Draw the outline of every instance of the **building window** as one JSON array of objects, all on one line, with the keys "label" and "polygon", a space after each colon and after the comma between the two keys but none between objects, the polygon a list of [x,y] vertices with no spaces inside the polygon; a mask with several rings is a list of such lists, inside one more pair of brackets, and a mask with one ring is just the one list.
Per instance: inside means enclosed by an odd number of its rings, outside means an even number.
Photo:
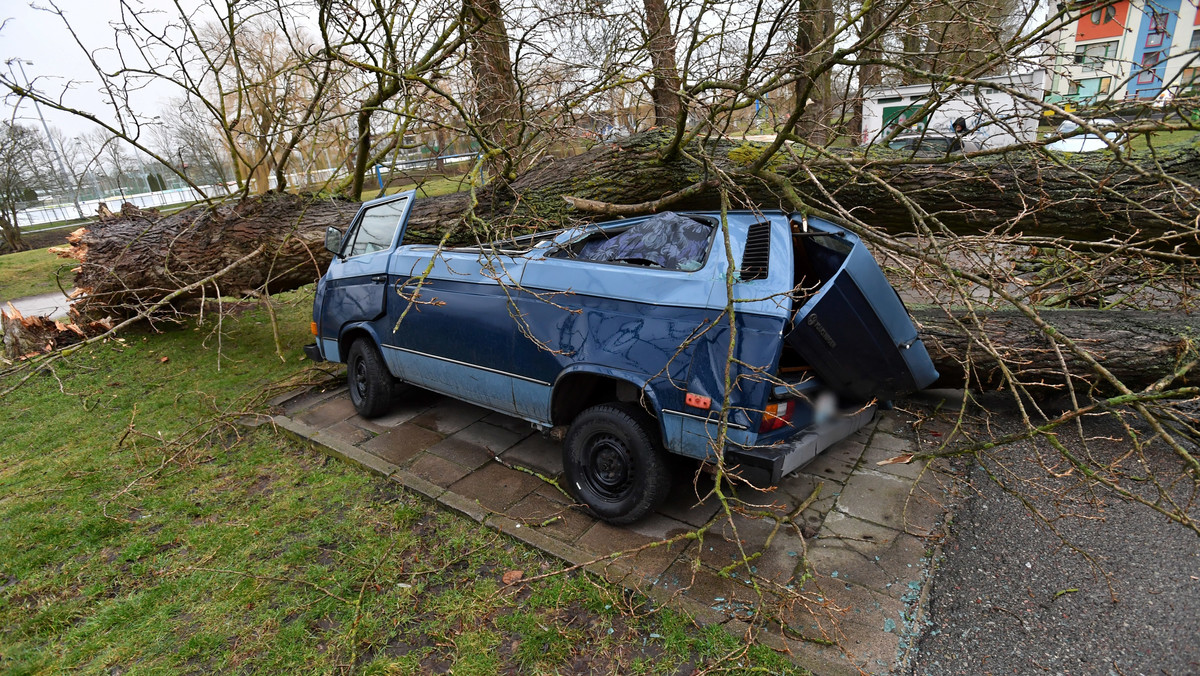
[{"label": "building window", "polygon": [[1116,13],[1115,6],[1109,4],[1108,6],[1094,10],[1090,15],[1092,24],[1101,25],[1106,24],[1114,20]]},{"label": "building window", "polygon": [[1137,80],[1137,84],[1144,84],[1153,83],[1156,78],[1154,70],[1160,59],[1161,52],[1146,52],[1143,57],[1141,64],[1143,69],[1139,74]]},{"label": "building window", "polygon": [[1164,12],[1153,12],[1151,19],[1150,32],[1159,33],[1166,33],[1169,15]]},{"label": "building window", "polygon": [[1189,47],[1190,50],[1200,50],[1200,29],[1193,31]]},{"label": "building window", "polygon": [[1073,63],[1093,69],[1104,69],[1107,60],[1114,59],[1117,52],[1118,40],[1109,41],[1076,46]]},{"label": "building window", "polygon": [[1093,78],[1077,81],[1071,80],[1068,84],[1067,97],[1093,98],[1110,93],[1112,77],[1103,77],[1101,78]]},{"label": "building window", "polygon": [[1180,74],[1180,93],[1188,96],[1195,95],[1200,88],[1200,67],[1190,67],[1182,70]]},{"label": "building window", "polygon": [[1145,47],[1162,47],[1167,30],[1169,14],[1162,12],[1153,12],[1151,15],[1151,20],[1147,35]]}]

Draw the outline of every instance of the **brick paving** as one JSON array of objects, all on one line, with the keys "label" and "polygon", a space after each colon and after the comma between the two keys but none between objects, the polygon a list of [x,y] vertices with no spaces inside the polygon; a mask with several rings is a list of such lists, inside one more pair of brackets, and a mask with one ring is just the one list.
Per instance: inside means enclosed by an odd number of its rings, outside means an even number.
[{"label": "brick paving", "polygon": [[[712,491],[711,477],[682,470],[670,497],[658,511],[632,526],[613,527],[575,508],[555,483],[562,475],[561,445],[532,430],[527,423],[423,390],[409,389],[389,414],[369,422],[356,415],[344,387],[280,398],[275,423],[338,457],[385,476],[457,512],[597,574],[692,613],[700,622],[717,624],[789,653],[798,663],[820,674],[889,673],[906,664],[909,647],[921,626],[920,611],[945,516],[943,476],[922,464],[877,464],[917,448],[909,417],[896,411],[881,412],[871,424],[827,451],[771,491],[736,490],[743,508],[726,517]],[[653,543],[695,531],[712,522],[701,538],[681,539],[668,546]],[[779,519],[794,514],[793,525],[778,526]],[[613,560],[608,555],[631,550],[636,552]]]}]

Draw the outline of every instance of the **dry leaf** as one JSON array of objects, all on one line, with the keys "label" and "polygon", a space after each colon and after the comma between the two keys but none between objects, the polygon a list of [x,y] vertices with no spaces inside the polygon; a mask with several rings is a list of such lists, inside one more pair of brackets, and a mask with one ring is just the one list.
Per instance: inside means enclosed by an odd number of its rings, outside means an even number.
[{"label": "dry leaf", "polygon": [[524,574],[522,570],[511,570],[504,573],[502,577],[502,582],[506,585],[511,585],[519,581],[523,578]]},{"label": "dry leaf", "polygon": [[876,464],[880,466],[894,464],[906,464],[912,461],[913,457],[912,453],[906,453],[894,457],[879,461]]},{"label": "dry leaf", "polygon": [[159,359],[160,363],[166,363],[169,361],[169,357],[165,356],[164,356]]}]

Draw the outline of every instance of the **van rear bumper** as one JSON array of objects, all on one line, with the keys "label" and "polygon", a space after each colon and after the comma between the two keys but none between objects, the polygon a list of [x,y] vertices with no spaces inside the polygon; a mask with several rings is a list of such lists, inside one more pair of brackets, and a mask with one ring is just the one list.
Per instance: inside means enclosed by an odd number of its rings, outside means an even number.
[{"label": "van rear bumper", "polygon": [[858,431],[872,421],[878,408],[873,405],[849,415],[842,415],[811,427],[784,443],[761,447],[730,447],[725,452],[725,465],[756,486],[764,487],[778,484],[782,478],[813,460],[824,450]]}]

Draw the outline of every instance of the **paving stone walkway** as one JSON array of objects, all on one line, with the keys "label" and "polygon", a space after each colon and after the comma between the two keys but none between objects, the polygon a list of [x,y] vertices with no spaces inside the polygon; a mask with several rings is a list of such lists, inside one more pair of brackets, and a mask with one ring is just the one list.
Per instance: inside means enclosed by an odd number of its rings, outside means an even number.
[{"label": "paving stone walkway", "polygon": [[[387,416],[369,421],[357,416],[344,387],[301,393],[277,401],[276,424],[319,445],[325,451],[387,477],[451,509],[560,558],[692,613],[701,623],[721,625],[784,651],[818,674],[890,673],[906,663],[909,647],[921,625],[920,610],[945,513],[943,476],[922,464],[878,464],[917,448],[909,417],[896,411],[881,412],[871,424],[832,448],[771,491],[738,490],[741,509],[725,517],[709,476],[681,467],[673,493],[660,510],[636,524],[621,528],[603,523],[578,510],[552,480],[562,476],[561,444],[533,431],[526,422],[421,390],[409,390]],[[711,523],[701,538],[682,537]],[[635,553],[610,560],[610,555],[631,550]],[[654,543],[677,537],[669,546]]]}]

